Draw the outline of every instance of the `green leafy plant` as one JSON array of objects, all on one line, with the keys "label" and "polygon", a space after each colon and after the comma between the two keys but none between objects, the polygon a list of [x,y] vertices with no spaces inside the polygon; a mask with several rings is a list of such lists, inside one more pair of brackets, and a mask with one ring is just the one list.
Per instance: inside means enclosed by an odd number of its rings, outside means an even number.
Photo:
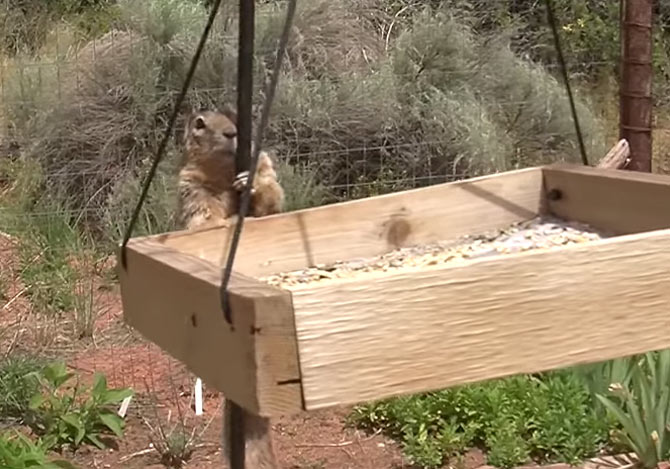
[{"label": "green leafy plant", "polygon": [[24,435],[18,432],[0,434],[0,469],[76,469],[76,466],[67,461],[58,459],[50,459],[47,455],[47,449],[42,442],[34,443]]},{"label": "green leafy plant", "polygon": [[670,454],[670,349],[659,352],[650,352],[634,363],[629,384],[613,383],[609,389],[611,396],[598,394],[597,398],[616,418],[623,428],[617,433],[631,450],[635,452],[641,464],[646,468],[654,468]]},{"label": "green leafy plant", "polygon": [[63,362],[57,362],[47,366],[38,373],[31,373],[30,376],[38,381],[41,392],[34,395],[30,403],[31,414],[30,423],[35,432],[44,436],[44,440],[48,447],[58,447],[69,446],[74,450],[84,442],[91,443],[100,449],[105,448],[102,437],[111,432],[119,438],[123,438],[124,420],[119,417],[111,406],[134,394],[131,389],[108,389],[106,379],[103,374],[96,374],[92,388],[86,393],[76,385],[71,390],[65,391],[65,385],[74,377],[73,373],[67,371],[66,366]]},{"label": "green leafy plant", "polygon": [[631,379],[636,362],[641,356],[630,356],[607,361],[582,365],[573,368],[573,370],[581,379],[593,397],[600,410],[605,410],[600,401],[594,398],[599,394],[606,394],[609,388],[612,383],[617,383],[625,387],[627,387]]},{"label": "green leafy plant", "polygon": [[382,401],[355,408],[349,420],[360,427],[372,430],[381,430],[401,443],[405,454],[412,464],[430,468],[441,467],[445,461],[457,459],[469,448],[478,447],[486,451],[489,464],[499,467],[511,467],[534,460],[540,463],[551,462],[575,463],[592,456],[608,442],[608,421],[595,412],[592,399],[581,380],[572,372],[565,371],[536,376],[520,376],[449,389],[443,391]]}]

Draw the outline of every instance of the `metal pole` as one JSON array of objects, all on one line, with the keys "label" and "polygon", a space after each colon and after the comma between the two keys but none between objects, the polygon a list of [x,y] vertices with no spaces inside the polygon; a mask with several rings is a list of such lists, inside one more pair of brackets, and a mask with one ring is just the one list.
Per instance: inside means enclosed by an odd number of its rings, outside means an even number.
[{"label": "metal pole", "polygon": [[238,88],[237,111],[238,115],[237,132],[238,146],[235,159],[237,173],[248,170],[250,162],[252,133],[252,108],[253,86],[253,70],[255,27],[255,0],[239,0],[239,32],[238,55]]},{"label": "metal pole", "polygon": [[[253,66],[255,30],[255,0],[239,0],[239,9],[238,63],[237,104],[237,140],[238,144],[235,161],[237,174],[249,169],[251,153],[252,131]],[[229,452],[228,456],[230,469],[245,469],[245,422],[243,409],[232,401],[228,400],[226,404],[230,407],[229,438]]]},{"label": "metal pole", "polygon": [[620,121],[620,137],[625,139],[629,142],[631,154],[628,169],[645,172],[651,172],[652,154],[652,78],[653,74],[652,63],[652,53],[653,41],[652,34],[653,0],[623,0],[621,4],[622,10],[621,38],[622,54],[621,60]]},{"label": "metal pole", "polygon": [[232,401],[228,400],[225,404],[229,407],[228,417],[229,421],[225,422],[226,416],[226,412],[224,409],[224,430],[227,423],[229,431],[227,435],[229,439],[227,443],[228,448],[228,452],[226,456],[228,464],[230,469],[245,469],[245,435],[246,431],[245,427],[244,410]]}]

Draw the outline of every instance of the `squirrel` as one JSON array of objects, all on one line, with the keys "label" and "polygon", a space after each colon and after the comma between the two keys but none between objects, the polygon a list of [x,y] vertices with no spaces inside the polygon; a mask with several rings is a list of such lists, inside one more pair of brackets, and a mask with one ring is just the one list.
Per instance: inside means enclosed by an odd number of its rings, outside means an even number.
[{"label": "squirrel", "polygon": [[[187,230],[228,224],[236,216],[240,192],[248,185],[248,170],[236,175],[235,158],[237,147],[237,114],[228,106],[221,111],[203,110],[190,115],[186,123],[184,137],[185,149],[178,180],[178,222]],[[243,409],[245,449],[245,464],[250,469],[279,469],[274,451],[270,419],[252,414]],[[261,150],[251,193],[250,215],[260,217],[277,213],[283,210],[284,192],[278,181],[273,162],[266,152]],[[227,399],[224,404],[224,450],[230,462],[228,443],[231,429],[230,414],[230,403]]]},{"label": "squirrel", "polygon": [[[203,110],[190,115],[186,123],[184,135],[185,148],[178,180],[178,223],[186,229],[225,224],[237,214],[240,193],[247,185],[249,174],[247,170],[236,175],[235,158],[237,146],[237,113],[227,106],[221,111]],[[284,192],[278,181],[273,160],[265,151],[260,151],[252,189],[249,214],[254,217],[262,217],[283,211]]]}]

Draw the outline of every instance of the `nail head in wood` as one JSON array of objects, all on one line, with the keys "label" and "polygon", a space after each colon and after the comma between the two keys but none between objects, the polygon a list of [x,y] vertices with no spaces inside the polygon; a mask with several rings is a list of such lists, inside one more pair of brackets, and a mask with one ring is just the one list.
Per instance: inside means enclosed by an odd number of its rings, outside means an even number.
[{"label": "nail head in wood", "polygon": [[550,190],[547,193],[547,199],[551,201],[555,201],[560,200],[563,198],[562,190],[558,189],[555,188]]}]

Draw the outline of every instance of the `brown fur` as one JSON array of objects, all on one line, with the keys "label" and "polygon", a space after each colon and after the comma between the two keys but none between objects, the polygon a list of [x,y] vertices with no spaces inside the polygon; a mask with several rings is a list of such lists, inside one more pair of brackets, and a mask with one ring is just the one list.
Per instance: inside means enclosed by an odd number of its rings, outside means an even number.
[{"label": "brown fur", "polygon": [[[246,179],[235,174],[235,155],[237,144],[236,116],[234,112],[226,108],[223,112],[205,111],[193,114],[187,121],[184,138],[185,150],[178,181],[179,201],[179,222],[185,229],[224,224],[237,213],[240,192],[246,183]],[[273,162],[266,152],[261,151],[259,155],[249,213],[252,217],[261,217],[280,212],[283,208],[284,193],[278,182]]]},{"label": "brown fur", "polygon": [[[226,224],[237,214],[239,191],[243,189],[247,179],[235,175],[236,127],[236,114],[228,108],[221,112],[205,111],[193,114],[187,121],[184,137],[185,149],[178,185],[179,193],[179,206],[178,213],[180,224],[186,229],[191,229]],[[278,469],[274,452],[270,420],[244,411],[245,441],[245,469]],[[265,152],[260,152],[249,215],[257,217],[278,213],[283,209],[284,191],[278,183],[272,160]],[[230,434],[230,402],[226,400],[224,404],[224,451],[230,464],[228,443]]]}]

